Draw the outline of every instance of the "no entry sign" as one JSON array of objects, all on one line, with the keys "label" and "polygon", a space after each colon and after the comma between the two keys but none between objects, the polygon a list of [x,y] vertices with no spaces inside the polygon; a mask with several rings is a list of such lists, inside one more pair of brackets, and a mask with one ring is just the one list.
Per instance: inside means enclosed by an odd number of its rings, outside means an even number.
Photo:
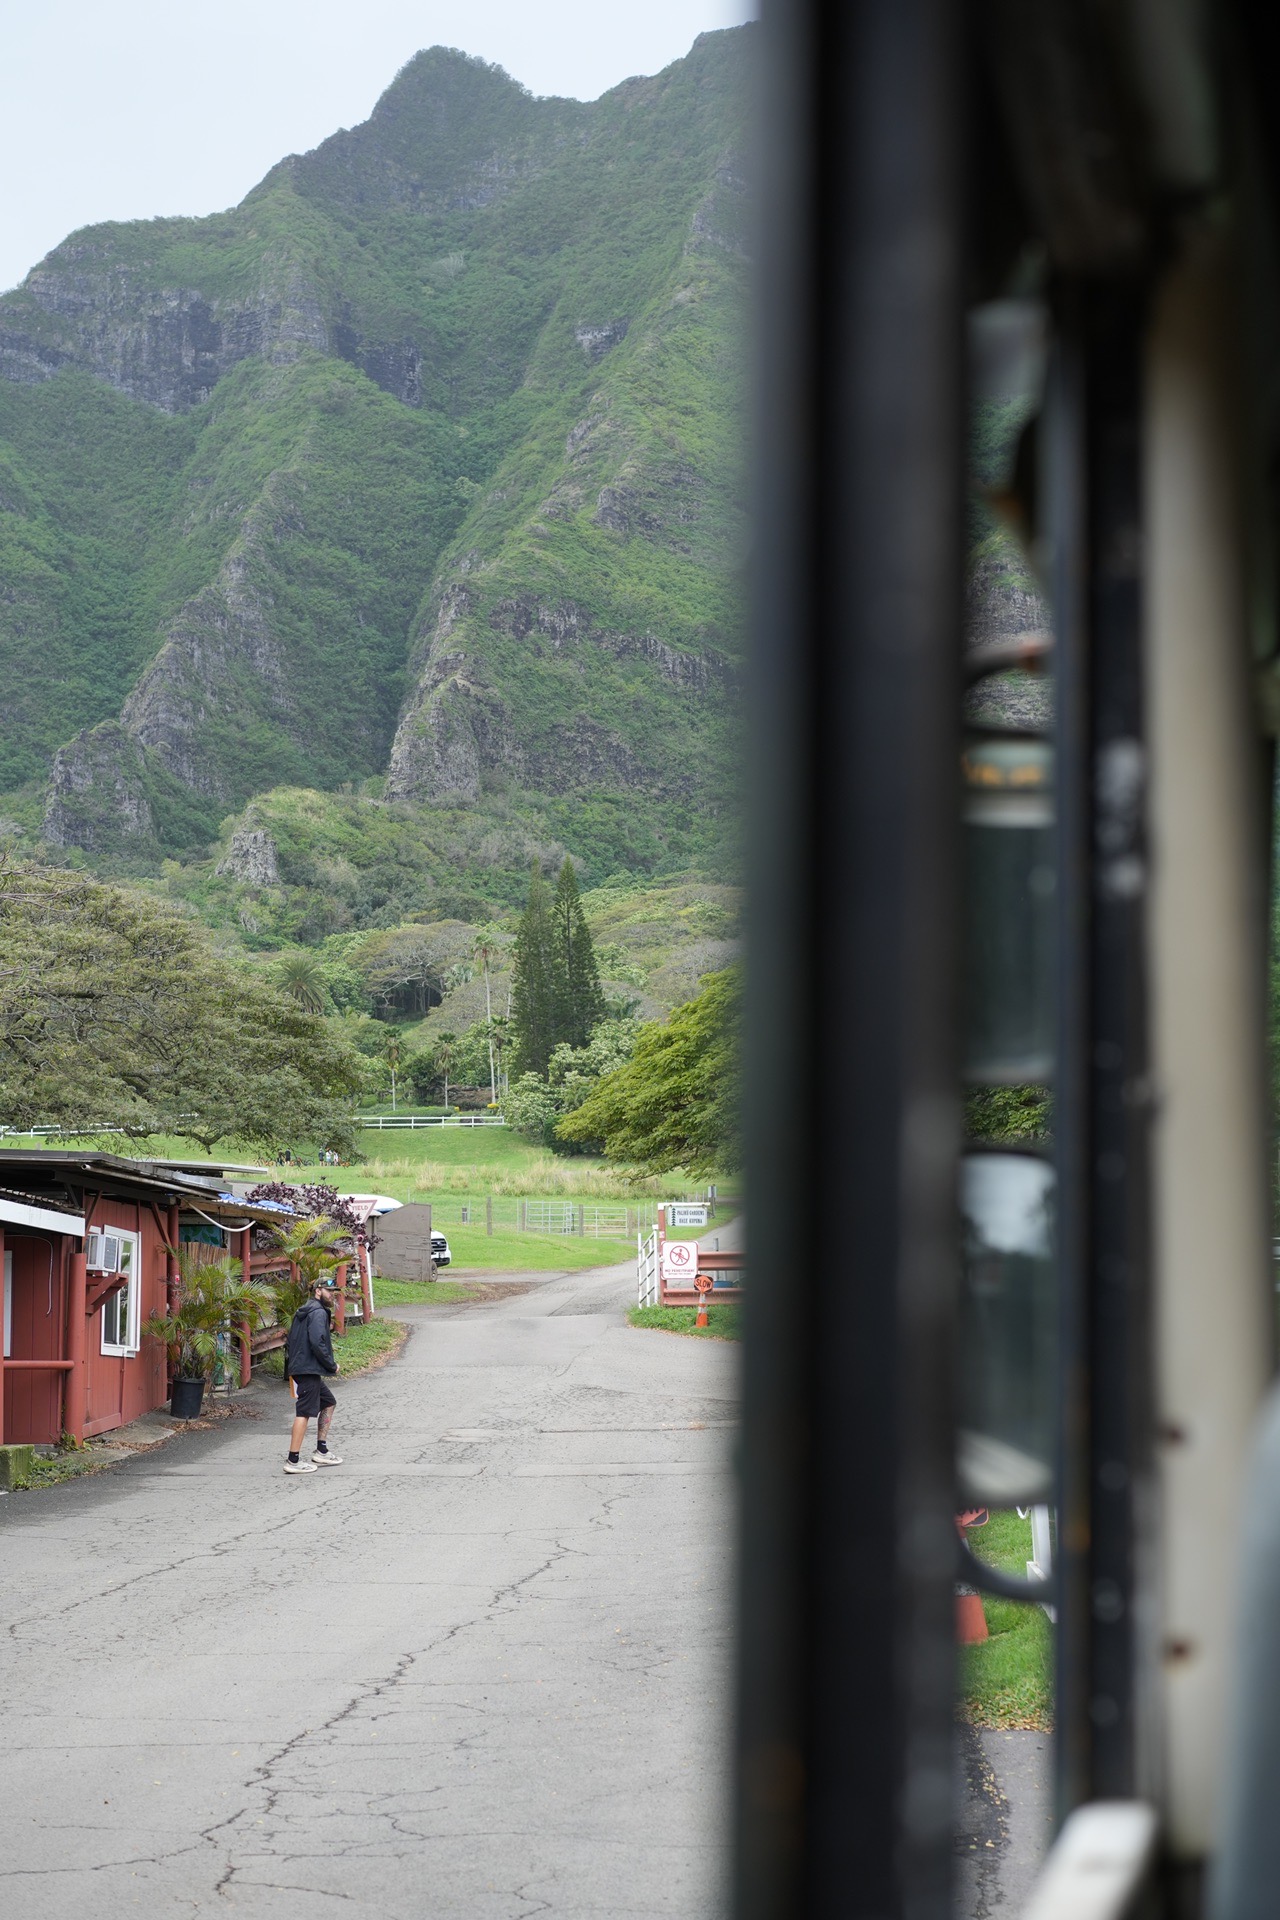
[{"label": "no entry sign", "polygon": [[691,1286],[698,1267],[698,1248],[695,1242],[667,1240],[663,1245],[661,1271],[663,1280],[670,1284],[682,1284]]}]

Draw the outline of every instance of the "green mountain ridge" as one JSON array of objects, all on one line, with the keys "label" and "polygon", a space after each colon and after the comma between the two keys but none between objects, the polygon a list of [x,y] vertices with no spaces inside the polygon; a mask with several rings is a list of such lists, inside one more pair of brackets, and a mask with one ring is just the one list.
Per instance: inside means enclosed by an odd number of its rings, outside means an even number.
[{"label": "green mountain ridge", "polygon": [[[280,886],[304,926],[338,861],[340,915],[362,918],[450,897],[511,900],[520,868],[571,851],[595,881],[615,871],[729,871],[739,636],[745,197],[742,152],[750,29],[702,36],[685,60],[588,103],[535,99],[496,68],[438,47],[411,60],[365,123],[281,164],[228,214],[100,227],[73,235],[0,303],[0,690],[9,720],[0,752],[5,811],[66,855],[152,872],[170,855],[192,870],[179,889],[252,919],[251,896]],[[366,881],[389,860],[396,885]]]}]

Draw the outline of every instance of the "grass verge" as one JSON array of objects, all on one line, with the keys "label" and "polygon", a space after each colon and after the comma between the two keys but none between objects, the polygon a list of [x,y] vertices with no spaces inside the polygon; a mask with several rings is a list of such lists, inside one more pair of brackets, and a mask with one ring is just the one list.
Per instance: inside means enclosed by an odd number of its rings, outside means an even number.
[{"label": "grass verge", "polygon": [[[335,1335],[332,1344],[342,1375],[352,1375],[383,1364],[397,1352],[407,1339],[409,1330],[404,1323],[383,1320],[376,1316],[366,1324],[353,1326],[341,1337]],[[265,1355],[256,1363],[255,1371],[284,1380],[284,1354],[279,1350]]]},{"label": "grass verge", "polygon": [[447,1305],[462,1303],[472,1297],[472,1290],[463,1282],[444,1280],[433,1282],[419,1282],[388,1279],[377,1277],[374,1282],[375,1300],[378,1306],[410,1304]]},{"label": "grass verge", "polygon": [[709,1325],[705,1328],[696,1327],[695,1322],[697,1311],[696,1307],[637,1307],[629,1309],[628,1318],[632,1326],[644,1329],[658,1330],[704,1338],[736,1341],[741,1339],[739,1307],[731,1304],[713,1305],[708,1306]]},{"label": "grass verge", "polygon": [[[986,1727],[1048,1730],[1052,1725],[1053,1697],[1053,1627],[1041,1607],[983,1595],[982,1600],[990,1637],[986,1642],[960,1648],[960,1706],[963,1716],[973,1724]],[[992,1511],[988,1525],[969,1534],[969,1543],[976,1556],[1005,1571],[1023,1576],[1031,1549],[1030,1524],[1015,1512]]]},{"label": "grass verge", "polygon": [[433,1283],[379,1280],[375,1283],[376,1297],[381,1305],[423,1304],[439,1306],[456,1305],[482,1305],[511,1300],[535,1288],[539,1282],[532,1280],[491,1280],[477,1278],[463,1281]]},{"label": "grass verge", "polygon": [[139,1434],[144,1422],[130,1422],[79,1445],[65,1442],[52,1455],[36,1454],[25,1483],[14,1491],[34,1491],[109,1470],[138,1455],[157,1451],[183,1431],[206,1431],[238,1418],[259,1419],[258,1410],[218,1394],[206,1394],[200,1417],[164,1431]]},{"label": "grass verge", "polygon": [[25,1482],[16,1491],[36,1491],[49,1486],[104,1470],[116,1463],[117,1456],[106,1458],[97,1456],[91,1447],[61,1450],[51,1457],[36,1456]]}]

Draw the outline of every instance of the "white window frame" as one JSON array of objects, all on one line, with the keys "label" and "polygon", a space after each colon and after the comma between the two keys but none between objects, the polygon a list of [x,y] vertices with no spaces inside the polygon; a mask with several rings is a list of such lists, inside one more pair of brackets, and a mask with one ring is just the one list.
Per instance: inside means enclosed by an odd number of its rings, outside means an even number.
[{"label": "white window frame", "polygon": [[12,1358],[12,1335],[13,1255],[11,1250],[5,1250],[3,1264],[3,1292],[0,1298],[0,1315],[3,1327],[2,1358]]},{"label": "white window frame", "polygon": [[[103,1302],[100,1312],[100,1351],[104,1356],[133,1357],[140,1351],[141,1263],[141,1239],[138,1233],[112,1227],[111,1232],[121,1240],[121,1273],[126,1276],[123,1286],[112,1291]],[[128,1288],[127,1312],[128,1345],[112,1342],[107,1339],[107,1311],[118,1294]]]}]

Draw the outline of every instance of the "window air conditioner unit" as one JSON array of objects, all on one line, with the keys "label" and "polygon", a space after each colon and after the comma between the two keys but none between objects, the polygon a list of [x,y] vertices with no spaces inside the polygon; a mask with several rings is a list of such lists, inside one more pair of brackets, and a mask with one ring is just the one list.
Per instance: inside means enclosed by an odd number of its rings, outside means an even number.
[{"label": "window air conditioner unit", "polygon": [[96,1272],[115,1273],[121,1272],[122,1260],[122,1242],[119,1236],[97,1230],[90,1230],[86,1242],[86,1269]]}]

